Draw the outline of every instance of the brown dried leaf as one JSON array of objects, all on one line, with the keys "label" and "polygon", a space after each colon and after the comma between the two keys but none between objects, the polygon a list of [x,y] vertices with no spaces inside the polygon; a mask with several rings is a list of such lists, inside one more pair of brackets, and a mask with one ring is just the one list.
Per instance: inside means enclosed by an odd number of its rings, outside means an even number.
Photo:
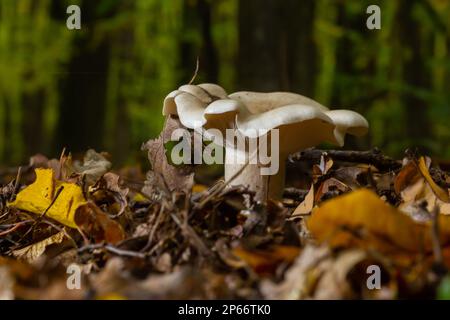
[{"label": "brown dried leaf", "polygon": [[310,189],[304,199],[300,204],[294,211],[291,217],[301,216],[309,214],[312,210],[314,206],[314,185],[312,184]]},{"label": "brown dried leaf", "polygon": [[15,250],[12,252],[13,256],[27,261],[28,262],[33,262],[43,254],[48,246],[62,242],[64,238],[64,232],[61,231],[43,240],[28,246],[21,249]]},{"label": "brown dried leaf", "polygon": [[72,165],[77,173],[83,176],[87,184],[90,185],[94,184],[99,178],[107,172],[108,172],[112,165],[110,161],[107,160],[103,154],[99,153],[92,149],[89,149],[86,153],[84,157],[82,165],[76,162]]},{"label": "brown dried leaf", "polygon": [[120,176],[114,173],[108,172],[101,177],[93,188],[93,190],[105,190],[112,194],[116,202],[120,203],[120,209],[116,216],[120,216],[124,211],[128,204],[127,198],[128,192],[129,194],[129,189],[120,186]]},{"label": "brown dried leaf", "polygon": [[413,161],[408,161],[410,162],[406,163],[400,171],[395,178],[394,183],[394,189],[397,194],[400,195],[403,190],[409,186],[415,183],[420,177],[419,173],[416,166]]},{"label": "brown dried leaf", "polygon": [[191,192],[194,182],[194,178],[193,167],[188,165],[178,166],[177,167],[173,166],[168,162],[165,152],[165,143],[170,141],[171,135],[173,131],[179,128],[183,128],[179,120],[169,116],[166,121],[163,131],[158,138],[149,141],[143,145],[142,150],[148,150],[148,157],[155,175],[161,176],[165,184],[170,192],[179,191],[186,193],[186,194]]},{"label": "brown dried leaf", "polygon": [[125,239],[125,234],[121,225],[112,219],[92,202],[88,202],[88,203],[79,207],[75,214],[75,222],[82,231],[93,238],[97,243],[104,241],[114,244]]}]

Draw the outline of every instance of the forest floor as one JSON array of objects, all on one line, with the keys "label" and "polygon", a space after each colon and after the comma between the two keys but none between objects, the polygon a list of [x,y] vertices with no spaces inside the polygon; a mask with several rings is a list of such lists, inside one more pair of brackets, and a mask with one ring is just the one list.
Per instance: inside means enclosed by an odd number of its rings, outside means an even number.
[{"label": "forest floor", "polygon": [[349,151],[308,149],[290,157],[288,169],[292,178],[281,202],[255,203],[252,192],[243,187],[228,188],[222,180],[209,185],[195,183],[193,168],[175,167],[165,162],[162,137],[146,144],[153,170],[145,173],[136,167],[112,171],[108,156],[89,150],[80,162],[63,152],[59,159],[48,159],[40,154],[32,157],[29,165],[2,171],[0,184],[0,298],[32,299],[361,299],[450,298],[450,209],[449,198],[450,178],[445,169],[427,157],[408,152],[403,160],[395,160],[384,156],[379,150]]}]

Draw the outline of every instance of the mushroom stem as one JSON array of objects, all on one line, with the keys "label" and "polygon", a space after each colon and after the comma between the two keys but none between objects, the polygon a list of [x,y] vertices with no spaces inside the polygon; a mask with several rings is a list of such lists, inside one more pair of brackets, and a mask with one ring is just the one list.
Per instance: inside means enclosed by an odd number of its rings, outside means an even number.
[{"label": "mushroom stem", "polygon": [[[281,200],[284,188],[285,174],[285,157],[280,157],[279,169],[277,173],[273,175],[261,175],[261,165],[249,160],[250,161],[242,172],[229,183],[230,186],[242,185],[247,187],[251,190],[255,192],[255,200],[265,202],[270,198],[274,200]],[[225,157],[225,168],[224,177],[227,182],[244,166],[245,166],[248,159],[248,154],[243,151],[234,149],[230,147],[231,148],[226,148]]]}]

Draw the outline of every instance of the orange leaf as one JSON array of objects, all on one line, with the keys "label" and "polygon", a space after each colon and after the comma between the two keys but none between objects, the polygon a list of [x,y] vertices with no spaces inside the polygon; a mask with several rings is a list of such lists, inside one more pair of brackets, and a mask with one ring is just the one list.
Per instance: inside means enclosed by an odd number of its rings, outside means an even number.
[{"label": "orange leaf", "polygon": [[[308,221],[307,225],[312,234],[321,242],[327,242],[334,247],[361,247],[361,246],[374,248],[382,252],[401,249],[412,252],[431,251],[432,246],[431,239],[431,227],[429,223],[418,223],[397,209],[385,203],[374,193],[367,189],[360,189],[327,201],[320,207],[314,210],[311,217]],[[448,216],[439,216],[441,245],[450,244],[450,221]]]}]

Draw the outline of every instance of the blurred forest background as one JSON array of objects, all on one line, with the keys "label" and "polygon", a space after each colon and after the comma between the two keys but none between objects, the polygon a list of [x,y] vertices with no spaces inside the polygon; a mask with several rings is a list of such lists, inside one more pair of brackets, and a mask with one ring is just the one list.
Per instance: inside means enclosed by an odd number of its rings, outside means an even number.
[{"label": "blurred forest background", "polygon": [[[330,108],[347,108],[356,110],[367,117],[371,125],[370,133],[366,138],[350,141],[348,148],[379,147],[392,156],[400,156],[406,147],[417,146],[435,156],[449,159],[450,153],[450,0],[123,0],[0,0],[0,156],[0,164],[5,165],[27,161],[28,157],[38,152],[57,157],[64,147],[75,153],[91,147],[110,152],[116,165],[134,161],[144,154],[140,150],[141,143],[158,134],[162,125],[161,106],[165,95],[191,79],[199,56],[200,69],[196,82],[216,82],[230,92],[237,90],[283,90],[296,92],[312,97]],[[66,9],[69,4],[80,4],[82,13],[82,29],[70,31],[66,27]],[[381,8],[381,30],[367,30],[366,25],[366,7],[377,3]]]}]

